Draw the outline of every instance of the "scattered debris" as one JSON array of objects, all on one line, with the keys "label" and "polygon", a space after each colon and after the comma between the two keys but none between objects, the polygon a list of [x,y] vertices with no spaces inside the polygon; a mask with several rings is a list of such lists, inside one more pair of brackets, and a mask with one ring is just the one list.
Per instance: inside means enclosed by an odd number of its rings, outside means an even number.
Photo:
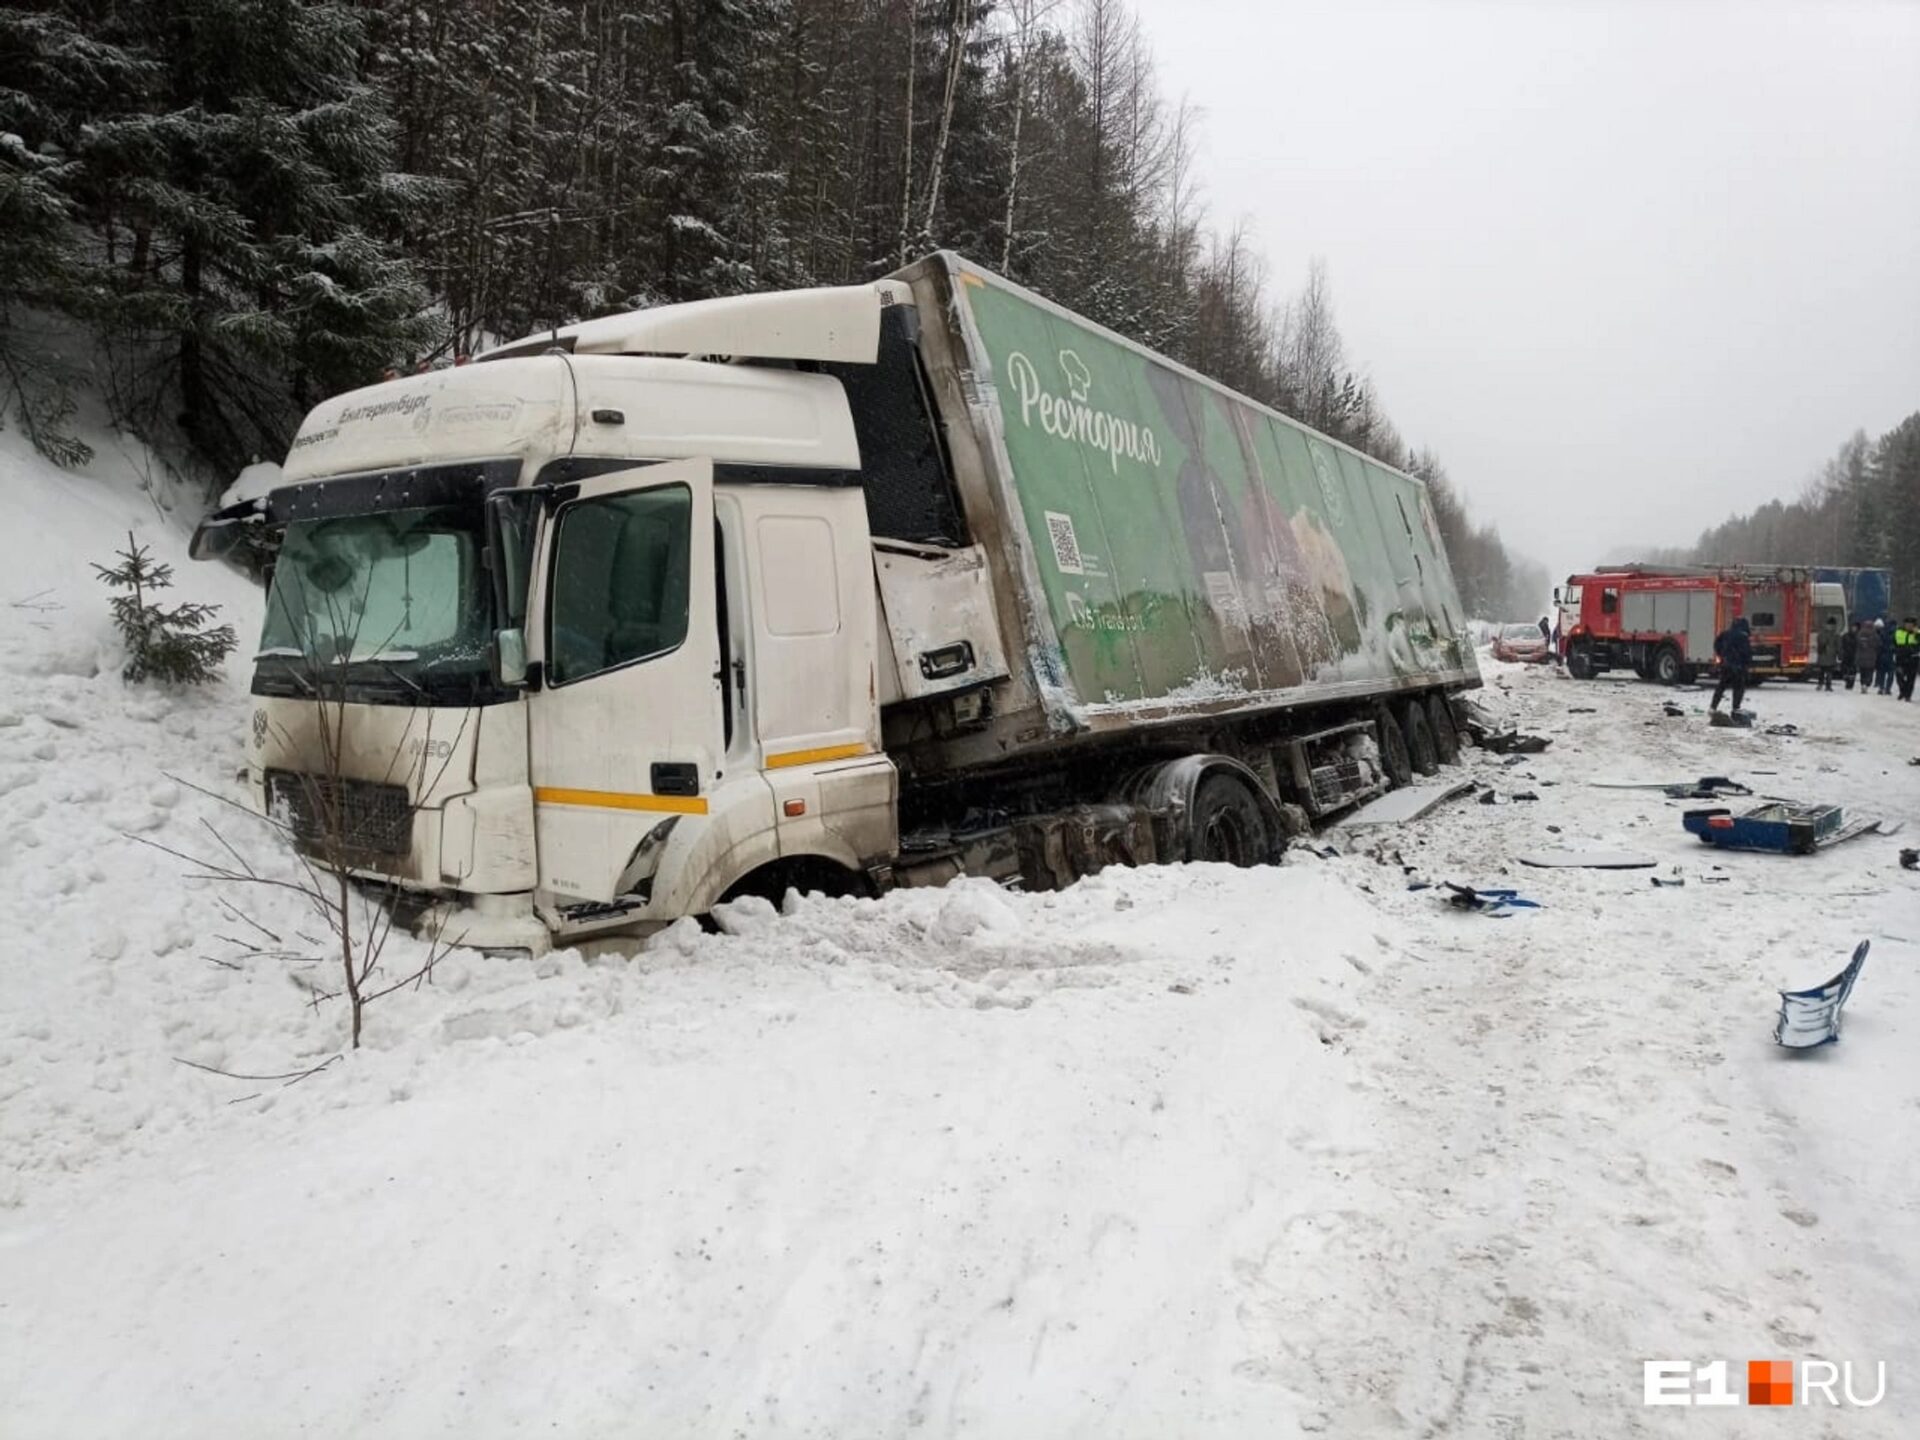
[{"label": "scattered debris", "polygon": [[1717,728],[1751,728],[1754,718],[1746,712],[1728,712],[1711,711],[1709,717],[1710,726]]},{"label": "scattered debris", "polygon": [[1548,833],[1557,834],[1562,833],[1563,826],[1548,824],[1545,828]]},{"label": "scattered debris", "polygon": [[1450,882],[1442,882],[1445,890],[1449,892],[1445,898],[1447,904],[1456,909],[1484,914],[1494,918],[1505,918],[1515,910],[1544,908],[1538,902],[1522,898],[1516,890],[1500,888],[1479,890]]},{"label": "scattered debris", "polygon": [[1723,776],[1704,776],[1694,781],[1641,783],[1637,782],[1591,782],[1593,788],[1631,790],[1660,791],[1670,798],[1681,799],[1712,799],[1727,796],[1748,796],[1754,794],[1750,788]]},{"label": "scattered debris", "polygon": [[1339,823],[1343,826],[1354,827],[1403,823],[1423,816],[1443,802],[1474,789],[1474,782],[1465,779],[1412,786],[1392,791],[1358,808]]},{"label": "scattered debris", "polygon": [[1836,805],[1808,805],[1778,800],[1739,815],[1721,808],[1687,810],[1683,815],[1683,827],[1707,843],[1723,848],[1803,855],[1870,833],[1896,833],[1900,825],[1885,829],[1877,818],[1846,822],[1842,808]]},{"label": "scattered debris", "polygon": [[1485,805],[1494,805],[1500,802],[1497,792],[1490,788],[1478,796],[1478,803]]},{"label": "scattered debris", "polygon": [[1502,762],[1505,768],[1512,768],[1520,765],[1524,763],[1524,755],[1515,754],[1510,756]]},{"label": "scattered debris", "polygon": [[1494,753],[1516,755],[1535,754],[1545,751],[1551,743],[1548,738],[1511,730],[1478,737],[1481,747]]},{"label": "scattered debris", "polygon": [[1510,799],[1515,802],[1536,802],[1539,798],[1536,792],[1530,791],[1520,791],[1511,793]]},{"label": "scattered debris", "polygon": [[1902,869],[1913,870],[1920,869],[1920,849],[1910,848],[1903,848],[1899,853],[1899,863]]},{"label": "scattered debris", "polygon": [[1799,727],[1795,724],[1789,723],[1778,723],[1766,728],[1764,733],[1771,736],[1784,736],[1788,737],[1800,735]]},{"label": "scattered debris", "polygon": [[1777,1044],[1790,1049],[1809,1049],[1835,1043],[1840,1039],[1842,1010],[1861,971],[1871,943],[1863,939],[1855,949],[1847,966],[1830,980],[1819,986],[1795,991],[1780,991],[1781,1006],[1773,1037]]},{"label": "scattered debris", "polygon": [[1708,776],[1691,783],[1684,782],[1664,787],[1663,792],[1667,797],[1677,799],[1711,799],[1734,796],[1750,796],[1754,793],[1751,788],[1725,777]]},{"label": "scattered debris", "polygon": [[1522,864],[1537,868],[1634,869],[1653,867],[1656,863],[1655,858],[1630,852],[1595,850],[1577,850],[1564,848],[1519,855],[1515,858]]},{"label": "scattered debris", "polygon": [[1671,888],[1683,887],[1686,883],[1684,876],[1677,875],[1670,877],[1663,877],[1656,875],[1650,878],[1653,886]]},{"label": "scattered debris", "polygon": [[1670,700],[1663,703],[1663,715],[1672,718],[1683,718],[1689,712],[1682,706]]},{"label": "scattered debris", "polygon": [[1570,707],[1567,712],[1569,714],[1595,714],[1599,712],[1596,707]]}]

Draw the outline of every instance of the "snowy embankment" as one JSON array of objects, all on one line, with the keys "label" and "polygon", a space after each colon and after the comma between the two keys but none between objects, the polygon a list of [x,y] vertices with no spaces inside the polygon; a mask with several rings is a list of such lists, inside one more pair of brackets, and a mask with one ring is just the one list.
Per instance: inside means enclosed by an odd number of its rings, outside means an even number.
[{"label": "snowy embankment", "polygon": [[[0,1014],[0,1435],[25,1437],[347,1434],[1208,1436],[1736,1433],[1738,1422],[1640,1407],[1643,1358],[1888,1360],[1889,1399],[1844,1419],[1848,1436],[1912,1435],[1920,1326],[1920,1020],[1920,902],[1883,838],[1800,860],[1711,856],[1679,830],[1679,804],[1585,781],[1732,773],[1761,788],[1910,815],[1920,810],[1920,716],[1894,702],[1770,685],[1752,703],[1800,737],[1707,731],[1703,717],[1665,721],[1652,687],[1500,670],[1488,703],[1556,739],[1517,768],[1475,753],[1469,773],[1537,803],[1452,805],[1400,829],[1328,833],[1336,858],[1296,852],[1281,869],[1111,872],[1057,896],[1005,895],[987,886],[734,912],[725,936],[676,930],[634,961],[456,959],[369,1010],[368,1047],[295,1084],[227,1079],[179,1062],[262,1076],[302,1071],[340,1052],[344,1017],[307,999],[317,967],[242,956],[254,920],[301,952],[319,932],[294,898],[185,879],[180,863],[128,836],[207,853],[211,826],[259,867],[284,866],[268,836],[200,789],[226,794],[249,712],[241,683],[181,697],[123,688],[89,559],[104,559],[130,523],[180,567],[180,593],[225,602],[245,635],[255,602],[239,581],[181,556],[179,532],[123,481],[52,474],[0,432],[5,602],[47,591],[0,630],[0,884],[9,903]],[[1839,1047],[1793,1059],[1769,1045],[1774,986],[1824,979],[1860,937],[1875,941]],[[1644,872],[1523,871],[1520,850],[1589,841],[1648,850],[1689,884],[1655,889]],[[1428,878],[1516,884],[1548,908],[1511,921],[1456,914],[1408,884],[1402,862]]]}]

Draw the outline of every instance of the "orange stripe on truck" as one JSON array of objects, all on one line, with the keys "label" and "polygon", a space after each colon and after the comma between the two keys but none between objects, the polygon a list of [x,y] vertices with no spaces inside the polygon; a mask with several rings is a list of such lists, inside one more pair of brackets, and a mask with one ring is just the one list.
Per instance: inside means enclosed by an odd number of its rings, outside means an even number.
[{"label": "orange stripe on truck", "polygon": [[534,800],[539,804],[702,815],[709,812],[706,798],[671,796],[552,787],[535,787]]},{"label": "orange stripe on truck", "polygon": [[871,753],[869,747],[862,742],[766,755],[765,769],[778,769],[861,756]]}]

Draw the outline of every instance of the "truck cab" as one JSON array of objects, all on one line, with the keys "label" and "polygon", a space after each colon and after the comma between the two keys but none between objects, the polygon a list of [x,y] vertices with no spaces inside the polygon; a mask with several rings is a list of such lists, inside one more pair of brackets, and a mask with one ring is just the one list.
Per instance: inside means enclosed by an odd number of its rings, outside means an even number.
[{"label": "truck cab", "polygon": [[[784,858],[853,880],[890,859],[897,846],[894,766],[880,746],[878,613],[859,443],[844,386],[820,364],[873,362],[890,296],[886,284],[657,310],[585,326],[466,365],[388,382],[322,403],[296,434],[279,489],[210,518],[195,537],[196,556],[248,547],[271,559],[266,618],[255,666],[247,774],[257,804],[317,857],[428,897],[460,897],[430,923],[465,943],[526,949],[658,917],[702,913],[743,879]],[[693,357],[724,345],[787,363],[744,365]]]}]

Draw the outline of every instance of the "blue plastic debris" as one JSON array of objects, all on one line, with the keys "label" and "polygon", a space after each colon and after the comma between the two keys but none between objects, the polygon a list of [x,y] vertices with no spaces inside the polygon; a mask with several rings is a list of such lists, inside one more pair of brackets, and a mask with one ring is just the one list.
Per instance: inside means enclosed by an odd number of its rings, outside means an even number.
[{"label": "blue plastic debris", "polygon": [[1515,910],[1544,908],[1537,902],[1523,898],[1513,889],[1479,889],[1444,881],[1444,889],[1449,892],[1445,897],[1447,903],[1454,908],[1484,914],[1493,918],[1508,918]]},{"label": "blue plastic debris", "polygon": [[1842,1010],[1861,971],[1871,943],[1864,939],[1858,944],[1846,968],[1823,985],[1802,990],[1780,992],[1781,1006],[1773,1037],[1777,1044],[1792,1049],[1810,1049],[1837,1042],[1840,1037]]}]

